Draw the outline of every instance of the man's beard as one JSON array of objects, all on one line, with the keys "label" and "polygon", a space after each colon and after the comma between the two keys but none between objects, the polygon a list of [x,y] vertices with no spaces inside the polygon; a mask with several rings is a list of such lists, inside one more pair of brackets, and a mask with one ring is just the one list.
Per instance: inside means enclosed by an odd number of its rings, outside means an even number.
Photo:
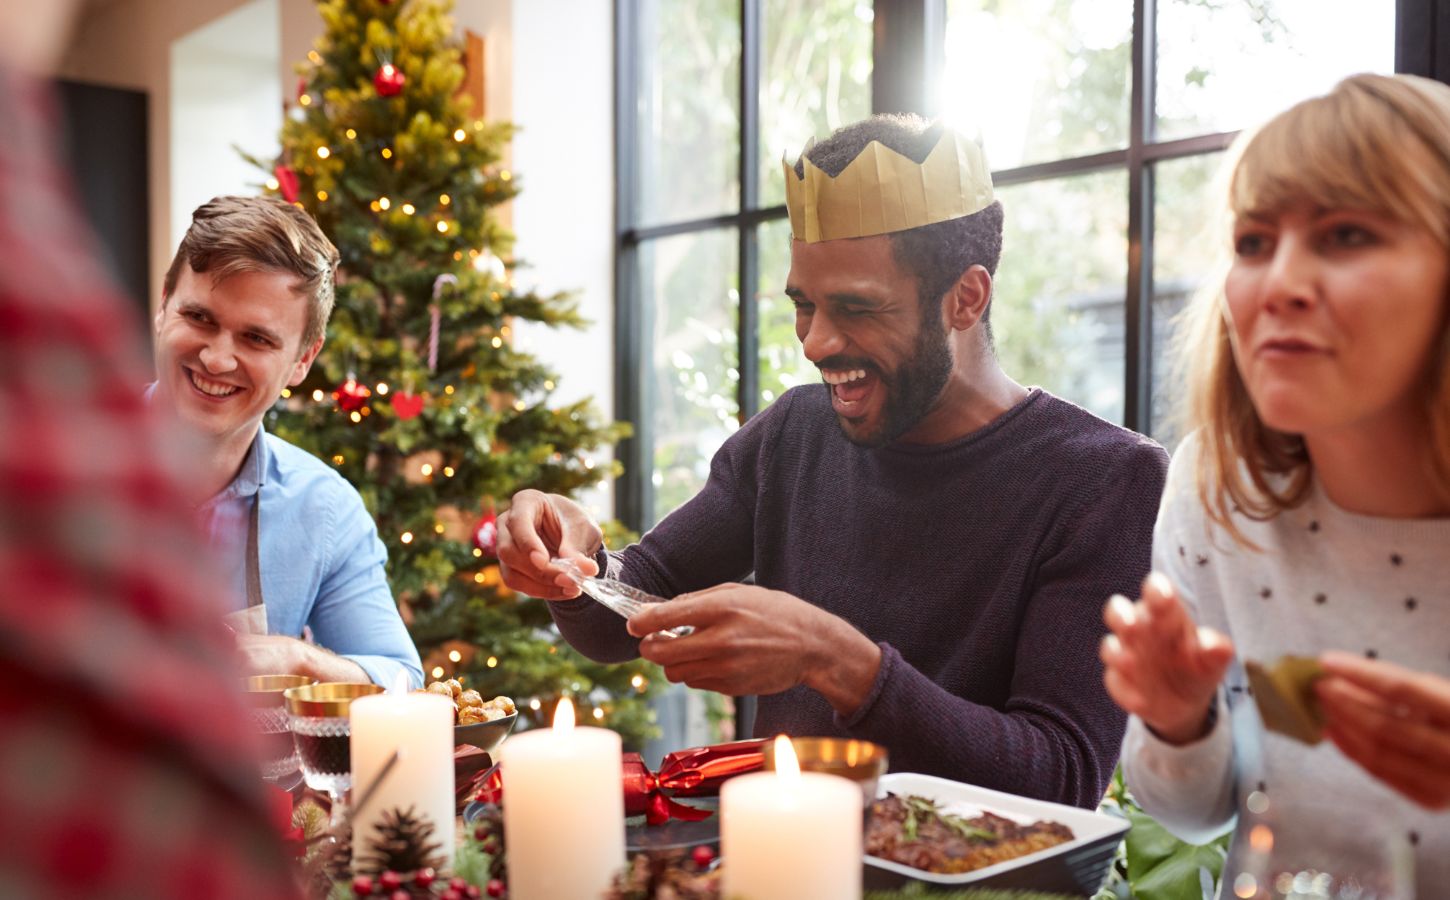
[{"label": "man's beard", "polygon": [[924,316],[911,352],[908,358],[889,379],[877,369],[877,374],[887,394],[882,405],[882,423],[874,433],[854,436],[843,428],[846,438],[859,446],[875,448],[891,444],[918,424],[931,410],[940,396],[950,376],[952,364],[946,329],[934,316]]}]

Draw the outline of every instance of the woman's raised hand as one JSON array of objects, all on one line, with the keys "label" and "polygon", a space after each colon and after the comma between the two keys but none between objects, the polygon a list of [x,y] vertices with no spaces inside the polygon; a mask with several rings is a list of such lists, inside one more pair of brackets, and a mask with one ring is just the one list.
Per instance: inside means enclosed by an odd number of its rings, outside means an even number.
[{"label": "woman's raised hand", "polygon": [[1104,682],[1111,697],[1127,712],[1137,716],[1164,740],[1174,744],[1190,743],[1206,734],[1210,726],[1209,713],[1217,688],[1233,655],[1232,645],[1222,633],[1196,625],[1166,577],[1154,572],[1144,580],[1142,601],[1135,603],[1118,594],[1105,605],[1104,618],[1112,633],[1104,638],[1099,654],[1105,666]]}]

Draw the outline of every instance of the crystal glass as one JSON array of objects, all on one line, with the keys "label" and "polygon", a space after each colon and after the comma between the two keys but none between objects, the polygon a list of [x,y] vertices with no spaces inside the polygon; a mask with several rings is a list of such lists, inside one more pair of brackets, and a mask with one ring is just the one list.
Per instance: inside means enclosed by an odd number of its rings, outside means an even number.
[{"label": "crystal glass", "polygon": [[1412,853],[1404,831],[1372,808],[1350,803],[1340,806],[1269,798],[1264,792],[1254,792],[1248,796],[1234,844],[1225,866],[1223,897],[1244,900],[1414,900]]},{"label": "crystal glass", "polygon": [[1152,406],[1145,432],[1171,450],[1179,442],[1184,383],[1176,373],[1175,341],[1179,339],[1183,312],[1200,290],[1222,282],[1220,264],[1228,262],[1231,243],[1226,230],[1220,232],[1215,204],[1223,201],[1213,194],[1212,187],[1225,158],[1223,151],[1162,161],[1153,166],[1154,193],[1152,270],[1151,346],[1152,350],[1151,374]]},{"label": "crystal glass", "polygon": [[794,0],[764,0],[761,11],[762,41],[758,147],[745,149],[755,157],[761,208],[785,203],[785,184],[780,167],[783,154],[793,163],[811,137],[821,139],[842,125],[870,116],[874,16],[871,3],[864,0],[816,0],[807,4]]},{"label": "crystal glass", "polygon": [[755,300],[758,312],[758,360],[759,408],[764,409],[794,386],[822,383],[821,373],[805,356],[796,332],[796,315],[793,302],[784,292],[790,267],[791,237],[789,219],[783,218],[763,223],[756,229],[759,254],[759,278]]},{"label": "crystal glass", "polygon": [[1394,71],[1396,3],[1355,0],[1276,0],[1272,2],[1206,3],[1199,0],[1157,0],[1156,12],[1155,139],[1162,140],[1237,129],[1257,124],[1299,100],[1325,92],[1346,75],[1366,71],[1385,73]]},{"label": "crystal glass", "polygon": [[632,156],[636,194],[636,224],[651,225],[690,220],[732,211],[739,206],[740,102],[739,76],[742,45],[739,3],[732,0],[686,3],[663,0],[640,0],[629,4],[639,52],[631,61],[639,82],[622,127],[631,129],[636,149]]},{"label": "crystal glass", "polygon": [[1113,422],[1122,421],[1125,354],[1124,296],[1127,272],[1128,178],[1124,171],[1116,170],[1005,186],[996,192],[1006,211],[1003,251],[990,306],[990,323],[1002,367],[1022,384],[1040,386]]},{"label": "crystal glass", "polygon": [[[993,171],[1124,148],[1129,141],[1133,4],[1122,0],[947,0],[939,109],[947,120],[968,135],[980,136]],[[1011,222],[1015,211],[1009,207],[1006,221]]]},{"label": "crystal glass", "polygon": [[352,786],[349,707],[352,699],[384,692],[382,687],[372,684],[333,682],[289,688],[285,692],[290,727],[306,785],[314,790],[327,792],[331,800],[332,824],[339,824],[346,793]]},{"label": "crystal glass", "polygon": [[649,379],[645,408],[650,419],[643,433],[652,437],[653,455],[651,525],[696,494],[706,481],[712,455],[738,426],[738,322],[739,299],[737,279],[738,233],[731,228],[653,239],[642,244],[639,253],[641,300],[650,321]]},{"label": "crystal glass", "polygon": [[312,684],[316,681],[308,676],[285,674],[250,676],[246,683],[250,717],[254,727],[262,737],[263,760],[262,773],[265,780],[284,790],[291,790],[301,781],[300,762],[290,730],[288,713],[284,704],[284,690]]}]

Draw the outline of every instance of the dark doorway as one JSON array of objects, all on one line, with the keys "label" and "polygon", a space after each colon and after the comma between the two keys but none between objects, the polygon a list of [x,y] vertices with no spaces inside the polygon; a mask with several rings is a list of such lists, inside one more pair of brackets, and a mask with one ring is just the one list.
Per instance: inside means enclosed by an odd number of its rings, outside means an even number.
[{"label": "dark doorway", "polygon": [[149,201],[147,119],[147,95],[143,92],[60,80],[58,87],[65,143],[83,205],[120,286],[130,295],[144,317],[149,315]]}]

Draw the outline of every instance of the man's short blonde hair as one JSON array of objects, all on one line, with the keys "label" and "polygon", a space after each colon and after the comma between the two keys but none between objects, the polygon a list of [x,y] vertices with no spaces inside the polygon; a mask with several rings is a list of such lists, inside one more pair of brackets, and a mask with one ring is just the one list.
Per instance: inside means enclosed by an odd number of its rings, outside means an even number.
[{"label": "man's short blonde hair", "polygon": [[[1231,224],[1238,217],[1275,214],[1299,203],[1325,209],[1346,208],[1377,213],[1425,232],[1450,254],[1450,86],[1415,76],[1356,75],[1342,81],[1327,95],[1303,101],[1237,141],[1228,161],[1220,275],[1189,307],[1179,355],[1188,393],[1183,425],[1203,435],[1198,474],[1199,495],[1211,519],[1240,541],[1244,538],[1229,514],[1236,509],[1253,519],[1265,520],[1304,501],[1314,475],[1302,436],[1271,429],[1260,420],[1234,361],[1223,289],[1232,249]],[[1441,332],[1426,375],[1424,415],[1431,431],[1431,475],[1450,497],[1450,329]]]},{"label": "man's short blonde hair", "polygon": [[340,254],[313,219],[299,208],[275,198],[220,196],[198,207],[163,281],[163,299],[171,298],[184,264],[199,274],[209,274],[215,284],[245,272],[285,272],[297,276],[293,290],[308,297],[308,315],[300,348],[305,350],[322,338],[334,303],[335,276]]}]

